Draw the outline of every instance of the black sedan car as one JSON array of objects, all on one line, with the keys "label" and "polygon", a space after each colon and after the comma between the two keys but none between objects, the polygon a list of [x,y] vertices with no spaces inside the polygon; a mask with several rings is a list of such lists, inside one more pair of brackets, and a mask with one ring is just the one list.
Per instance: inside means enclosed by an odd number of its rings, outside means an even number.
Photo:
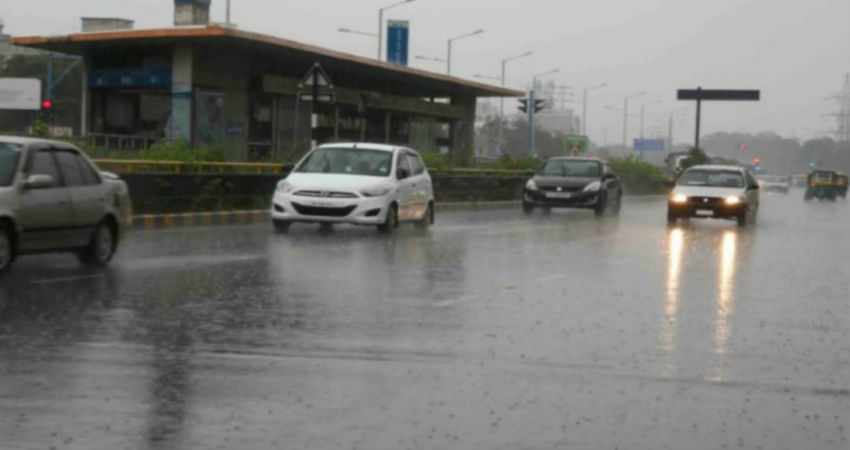
[{"label": "black sedan car", "polygon": [[547,212],[554,207],[592,209],[597,216],[602,216],[609,207],[614,214],[619,212],[622,195],[622,185],[619,178],[607,162],[598,158],[575,157],[554,157],[547,160],[538,174],[529,173],[532,177],[525,185],[522,206],[525,213],[530,214],[538,207]]}]

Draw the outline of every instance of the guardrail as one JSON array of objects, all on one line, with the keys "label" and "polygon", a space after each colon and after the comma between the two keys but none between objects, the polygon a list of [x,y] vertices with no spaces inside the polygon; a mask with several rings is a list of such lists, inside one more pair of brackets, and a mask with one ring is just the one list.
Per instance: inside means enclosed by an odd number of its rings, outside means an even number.
[{"label": "guardrail", "polygon": [[[195,162],[116,159],[95,159],[95,163],[103,170],[119,173],[232,173],[284,174],[290,170],[290,165],[275,163],[223,162]],[[520,170],[507,170],[464,168],[453,168],[449,169],[429,169],[430,173],[436,175],[474,176],[526,177],[525,172]]]},{"label": "guardrail", "polygon": [[195,173],[199,174],[232,173],[281,174],[289,170],[288,166],[283,164],[269,163],[223,162],[194,162],[172,161],[126,160],[121,159],[96,159],[95,162],[100,169],[120,173]]}]

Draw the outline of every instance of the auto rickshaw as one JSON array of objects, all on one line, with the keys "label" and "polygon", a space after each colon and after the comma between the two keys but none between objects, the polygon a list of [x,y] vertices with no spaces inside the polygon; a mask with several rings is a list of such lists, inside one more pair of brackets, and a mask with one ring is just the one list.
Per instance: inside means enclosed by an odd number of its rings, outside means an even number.
[{"label": "auto rickshaw", "polygon": [[848,187],[848,175],[839,173],[836,177],[836,195],[841,197],[842,199],[846,199]]},{"label": "auto rickshaw", "polygon": [[807,179],[807,186],[805,194],[805,200],[810,200],[814,198],[821,199],[826,199],[832,201],[836,199],[838,188],[837,181],[838,175],[836,172],[827,170],[816,170],[809,173]]}]

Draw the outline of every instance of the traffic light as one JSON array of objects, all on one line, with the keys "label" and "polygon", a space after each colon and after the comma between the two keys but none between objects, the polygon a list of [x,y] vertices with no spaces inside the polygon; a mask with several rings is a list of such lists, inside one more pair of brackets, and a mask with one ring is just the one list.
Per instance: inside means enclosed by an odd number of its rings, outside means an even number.
[{"label": "traffic light", "polygon": [[759,166],[761,162],[761,159],[758,157],[756,157],[752,159],[752,164],[756,166]]},{"label": "traffic light", "polygon": [[546,108],[546,101],[544,100],[535,100],[534,111],[535,113],[540,111]]},{"label": "traffic light", "polygon": [[50,100],[43,100],[41,103],[42,110],[43,110],[46,112],[51,110],[53,105],[52,101]]},{"label": "traffic light", "polygon": [[[546,100],[534,100],[534,113],[538,112],[546,108]],[[522,98],[517,101],[521,104],[518,107],[519,110],[524,113],[528,111],[528,98]]]}]

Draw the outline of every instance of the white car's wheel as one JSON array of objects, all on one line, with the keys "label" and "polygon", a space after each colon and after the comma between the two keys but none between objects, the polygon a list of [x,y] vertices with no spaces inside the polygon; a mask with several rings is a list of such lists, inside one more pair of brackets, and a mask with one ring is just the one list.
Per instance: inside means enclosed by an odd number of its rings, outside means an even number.
[{"label": "white car's wheel", "polygon": [[399,223],[398,216],[398,208],[395,204],[391,204],[388,209],[385,220],[383,224],[377,226],[379,232],[384,233],[391,233],[397,228]]}]

